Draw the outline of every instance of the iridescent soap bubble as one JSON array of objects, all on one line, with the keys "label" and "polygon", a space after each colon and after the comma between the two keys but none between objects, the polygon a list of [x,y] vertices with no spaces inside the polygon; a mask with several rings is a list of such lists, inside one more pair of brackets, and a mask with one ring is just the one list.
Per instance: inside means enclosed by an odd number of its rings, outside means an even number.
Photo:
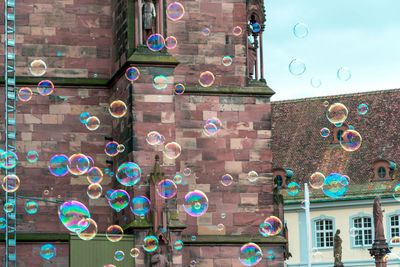
[{"label": "iridescent soap bubble", "polygon": [[61,50],[60,52],[59,50],[57,53],[57,56],[61,56],[62,54]]},{"label": "iridescent soap bubble", "polygon": [[326,128],[322,128],[320,131],[321,136],[326,138],[327,137],[329,136],[330,132],[330,130],[329,129],[325,127]]},{"label": "iridescent soap bubble", "polygon": [[6,228],[7,223],[5,218],[1,217],[0,220],[0,229],[2,229]]},{"label": "iridescent soap bubble", "polygon": [[69,172],[74,175],[76,175],[76,176],[85,174],[90,168],[90,162],[88,158],[83,154],[77,153],[79,154],[73,154],[69,159],[70,164],[69,167]]},{"label": "iridescent soap bubble", "polygon": [[229,174],[226,174],[222,176],[220,181],[223,186],[229,186],[231,185],[233,181],[233,177]]},{"label": "iridescent soap bubble", "polygon": [[308,26],[306,24],[302,23],[297,23],[293,28],[293,34],[298,38],[303,38],[307,37],[308,33],[309,33]]},{"label": "iridescent soap bubble", "polygon": [[14,204],[10,202],[8,202],[4,203],[4,205],[3,210],[7,213],[11,213],[14,209]]},{"label": "iridescent soap bubble", "polygon": [[139,216],[143,216],[147,214],[150,210],[151,206],[151,202],[150,201],[147,197],[143,196],[139,196],[141,197],[136,197],[132,199],[130,206],[131,211],[136,215]]},{"label": "iridescent soap bubble", "polygon": [[178,2],[173,2],[169,4],[167,8],[167,17],[172,20],[175,21],[180,20],[184,15],[184,9],[183,5]]},{"label": "iridescent soap bubble", "polygon": [[44,80],[40,82],[39,81],[37,88],[38,91],[40,95],[46,96],[52,94],[54,90],[54,84],[49,80]]},{"label": "iridescent soap bubble", "polygon": [[38,209],[38,204],[34,201],[28,201],[25,206],[25,211],[29,214],[33,214],[37,213]]},{"label": "iridescent soap bubble", "polygon": [[180,95],[182,95],[183,94],[185,90],[185,86],[183,84],[179,83],[174,86],[175,94]]},{"label": "iridescent soap bubble", "polygon": [[89,116],[87,123],[85,125],[88,130],[93,131],[97,130],[100,126],[100,120],[95,116],[91,116],[90,118]]},{"label": "iridescent soap bubble", "polygon": [[301,203],[301,207],[304,209],[308,209],[307,208],[309,204],[309,202],[305,200],[304,199]]},{"label": "iridescent soap bubble", "polygon": [[143,249],[147,252],[151,252],[155,251],[158,247],[158,240],[155,236],[149,235],[151,236],[146,236],[143,241]]},{"label": "iridescent soap bubble", "polygon": [[340,144],[343,149],[347,151],[352,152],[356,151],[361,146],[362,142],[362,138],[360,134],[357,131],[353,130],[347,130],[343,132],[343,133],[340,140]]},{"label": "iridescent soap bubble", "polygon": [[33,163],[37,162],[39,157],[38,153],[35,151],[30,151],[28,152],[26,157],[28,162]]},{"label": "iridescent soap bubble", "polygon": [[87,191],[87,195],[92,199],[96,199],[100,198],[100,197],[102,193],[102,187],[101,185],[97,183],[94,183],[89,185]]},{"label": "iridescent soap bubble", "polygon": [[64,202],[59,208],[58,214],[59,218],[62,223],[69,231],[74,232],[80,232],[86,229],[87,225],[79,225],[79,221],[83,219],[84,218],[89,218],[91,217],[89,211],[85,205],[80,202],[76,201],[67,201],[69,202]]},{"label": "iridescent soap bubble", "polygon": [[127,80],[132,82],[136,81],[139,77],[140,76],[140,72],[139,72],[138,68],[134,67],[129,67],[125,72],[125,76]]},{"label": "iridescent soap bubble", "polygon": [[221,223],[217,225],[218,232],[219,231],[223,231],[225,228],[224,224]]},{"label": "iridescent soap bubble", "polygon": [[165,40],[165,47],[168,49],[172,49],[176,48],[177,44],[178,44],[177,39],[173,36],[168,36]]},{"label": "iridescent soap bubble", "polygon": [[275,252],[272,250],[271,250],[267,252],[267,254],[266,258],[269,259],[274,259],[275,257]]},{"label": "iridescent soap bubble", "polygon": [[257,264],[261,261],[263,257],[263,253],[261,249],[257,244],[253,243],[246,243],[241,247],[239,255],[239,260],[243,265],[248,266],[253,266]]},{"label": "iridescent soap bubble", "polygon": [[321,189],[324,184],[325,176],[323,173],[319,172],[314,172],[310,177],[310,178],[309,182],[311,187],[315,189]]},{"label": "iridescent soap bubble", "polygon": [[116,174],[116,178],[120,184],[124,185],[125,186],[133,186],[139,182],[141,177],[142,172],[140,167],[135,163],[131,162],[127,162],[120,165],[117,170]]},{"label": "iridescent soap bubble", "polygon": [[30,88],[24,87],[22,88],[20,88],[18,92],[18,99],[24,102],[25,102],[29,101],[32,97],[32,90]]},{"label": "iridescent soap bubble", "polygon": [[119,250],[117,250],[114,254],[114,259],[117,261],[121,261],[123,260],[125,255],[123,251]]},{"label": "iridescent soap bubble", "polygon": [[400,201],[400,184],[399,184],[395,186],[393,192],[393,196],[395,200]]},{"label": "iridescent soap bubble", "polygon": [[80,221],[78,224],[79,225],[86,228],[82,231],[77,233],[78,237],[83,240],[88,241],[88,240],[92,240],[97,234],[98,229],[97,224],[93,219],[89,218],[85,218],[81,220]]},{"label": "iridescent soap bubble", "polygon": [[242,33],[242,28],[239,26],[235,26],[232,31],[234,36],[240,36]]},{"label": "iridescent soap bubble", "polygon": [[146,137],[146,141],[148,144],[153,146],[160,145],[162,140],[162,135],[158,132],[156,131],[152,131],[148,133]]},{"label": "iridescent soap bubble", "polygon": [[193,260],[190,262],[190,266],[192,267],[196,266],[197,262],[194,260]]},{"label": "iridescent soap bubble", "polygon": [[258,173],[255,171],[250,171],[247,175],[247,177],[248,181],[252,182],[256,182],[258,179]]},{"label": "iridescent soap bubble", "polygon": [[230,66],[232,63],[232,58],[229,56],[224,56],[222,59],[222,64],[225,66]]},{"label": "iridescent soap bubble", "polygon": [[268,223],[263,222],[259,227],[259,231],[262,236],[266,237],[270,235],[272,231],[272,226]]},{"label": "iridescent soap bubble", "polygon": [[346,180],[341,174],[335,173],[331,173],[330,175],[325,177],[324,184],[322,187],[323,192],[328,196],[332,198],[337,198],[341,197],[347,192],[348,186],[349,185],[344,185]]},{"label": "iridescent soap bubble", "polygon": [[186,168],[183,170],[183,173],[185,176],[189,176],[191,173],[191,169],[190,168]]},{"label": "iridescent soap bubble", "polygon": [[110,196],[108,200],[109,203],[111,207],[112,208],[118,212],[128,206],[128,205],[130,201],[130,197],[128,193],[124,190],[120,189],[119,190],[115,190]]},{"label": "iridescent soap bubble", "polygon": [[319,88],[322,84],[322,81],[317,77],[312,77],[310,81],[311,86],[315,88]]},{"label": "iridescent soap bubble", "polygon": [[329,106],[329,102],[328,101],[324,101],[323,104],[324,107],[328,107]]},{"label": "iridescent soap bubble", "polygon": [[87,177],[89,183],[93,184],[97,183],[101,183],[103,179],[103,173],[100,168],[96,167],[93,167],[91,170],[86,173]]},{"label": "iridescent soap bubble", "polygon": [[117,148],[119,144],[117,142],[113,141],[112,142],[108,142],[105,147],[105,154],[111,157],[115,156],[119,153],[118,152]]},{"label": "iridescent soap bubble", "polygon": [[287,185],[287,189],[286,190],[289,195],[293,196],[298,194],[300,190],[300,186],[296,182],[292,182]]},{"label": "iridescent soap bubble", "polygon": [[272,236],[277,235],[282,231],[283,226],[281,221],[278,217],[272,216],[268,216],[264,221],[264,223],[268,223],[271,227],[271,230],[269,234]]},{"label": "iridescent soap bubble", "polygon": [[81,123],[86,124],[91,116],[88,112],[82,112],[79,118]]},{"label": "iridescent soap bubble", "polygon": [[205,124],[203,128],[203,131],[206,136],[213,136],[217,134],[220,131],[222,123],[221,122],[218,118],[213,117],[207,120],[206,120]]},{"label": "iridescent soap bubble", "polygon": [[367,114],[368,110],[368,106],[365,104],[360,104],[357,109],[357,110],[360,115],[364,115]]},{"label": "iridescent soap bubble", "polygon": [[359,234],[359,230],[357,228],[354,227],[350,228],[350,229],[349,233],[351,237],[355,237]]},{"label": "iridescent soap bubble", "polygon": [[110,225],[106,230],[106,237],[109,241],[114,242],[119,242],[123,237],[124,232],[122,228],[118,225]]},{"label": "iridescent soap bubble", "polygon": [[88,173],[94,166],[94,162],[93,158],[87,155],[86,156],[89,161],[89,168]]},{"label": "iridescent soap bubble", "polygon": [[138,257],[140,254],[140,250],[137,248],[132,248],[130,252],[130,255],[134,258]]},{"label": "iridescent soap bubble", "polygon": [[179,157],[181,153],[181,147],[178,143],[174,142],[171,142],[166,144],[163,150],[164,155],[168,158],[171,159],[175,159]]},{"label": "iridescent soap bubble", "polygon": [[41,247],[40,254],[42,258],[48,260],[52,258],[56,255],[56,248],[51,244],[46,244]]},{"label": "iridescent soap bubble", "polygon": [[207,27],[203,29],[202,32],[204,36],[209,36],[209,35],[211,32],[210,28],[207,28]]},{"label": "iridescent soap bubble", "polygon": [[221,213],[220,217],[223,219],[226,218],[226,213]]},{"label": "iridescent soap bubble", "polygon": [[208,199],[207,197],[202,191],[198,190],[193,190],[195,191],[188,192],[185,196],[183,203],[183,207],[187,214],[188,214],[195,217],[203,215],[207,210],[208,208]]},{"label": "iridescent soap bubble", "polygon": [[213,73],[209,71],[205,71],[200,74],[199,83],[202,87],[208,87],[212,86],[215,80],[215,77]]},{"label": "iridescent soap bubble", "polygon": [[123,101],[119,100],[114,100],[110,105],[108,110],[112,117],[116,118],[120,118],[124,116],[127,112],[127,107],[125,103]]},{"label": "iridescent soap bubble", "polygon": [[47,69],[47,65],[46,64],[43,60],[39,59],[32,61],[29,66],[29,70],[32,75],[37,77],[42,76],[46,73]]},{"label": "iridescent soap bubble", "polygon": [[294,75],[299,76],[297,75],[302,75],[306,70],[306,66],[302,59],[294,59],[290,62],[289,67],[289,71]]},{"label": "iridescent soap bubble", "polygon": [[326,113],[326,116],[329,122],[336,125],[336,124],[340,124],[344,122],[347,118],[348,114],[348,110],[345,105],[344,105],[340,103],[333,103],[335,104],[330,105]]},{"label": "iridescent soap bubble", "polygon": [[164,39],[162,35],[158,34],[153,34],[149,36],[147,40],[147,47],[152,51],[160,51],[164,46]]},{"label": "iridescent soap bubble", "polygon": [[183,179],[183,178],[180,174],[176,174],[173,179],[176,185],[177,184],[181,184],[181,183]]},{"label": "iridescent soap bubble", "polygon": [[2,187],[4,191],[10,193],[14,192],[18,190],[20,186],[20,180],[18,176],[13,174],[8,174],[10,175],[5,176],[2,181]]},{"label": "iridescent soap bubble", "polygon": [[257,23],[254,23],[250,25],[250,30],[251,28],[252,32],[257,33],[261,31],[261,26],[260,24],[256,22]]},{"label": "iridescent soap bubble", "polygon": [[168,84],[168,78],[166,76],[162,75],[158,75],[153,78],[153,85],[155,89],[159,90],[163,90],[167,88]]},{"label": "iridescent soap bubble", "polygon": [[177,187],[174,181],[173,181],[169,179],[163,179],[165,180],[161,180],[157,185],[157,192],[162,198],[167,199],[173,198],[176,195],[177,191]]},{"label": "iridescent soap bubble", "polygon": [[176,242],[175,240],[174,247],[176,250],[181,250],[183,247],[183,242],[181,240],[177,240]]},{"label": "iridescent soap bubble", "polygon": [[18,157],[16,153],[12,151],[6,151],[0,154],[0,166],[3,168],[8,170],[11,169],[15,168],[18,162]]},{"label": "iridescent soap bubble", "polygon": [[125,151],[125,145],[121,144],[120,143],[117,147],[118,154],[119,153],[121,153]]},{"label": "iridescent soap bubble", "polygon": [[338,79],[343,81],[347,81],[351,79],[351,73],[349,68],[347,67],[342,67],[338,69],[337,74]]}]

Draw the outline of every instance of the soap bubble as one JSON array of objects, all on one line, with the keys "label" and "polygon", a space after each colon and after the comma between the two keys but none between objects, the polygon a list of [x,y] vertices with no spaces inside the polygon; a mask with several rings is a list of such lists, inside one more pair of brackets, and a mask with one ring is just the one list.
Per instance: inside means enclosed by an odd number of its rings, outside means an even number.
[{"label": "soap bubble", "polygon": [[82,112],[80,116],[80,118],[79,118],[81,123],[86,124],[91,116],[90,115],[88,112]]},{"label": "soap bubble", "polygon": [[312,77],[310,81],[311,86],[315,88],[319,88],[322,84],[322,82],[319,78],[315,77]]},{"label": "soap bubble", "polygon": [[89,211],[85,205],[80,202],[76,201],[67,201],[69,202],[64,202],[60,207],[58,213],[59,218],[62,223],[69,231],[74,232],[80,232],[86,229],[87,225],[79,225],[79,221],[83,219],[84,218],[90,218],[90,215]]},{"label": "soap bubble", "polygon": [[186,168],[183,170],[183,173],[185,176],[189,176],[191,173],[191,169],[190,168]]},{"label": "soap bubble", "polygon": [[35,214],[38,210],[38,204],[34,201],[28,201],[25,206],[25,209],[28,214]]},{"label": "soap bubble", "polygon": [[330,175],[325,178],[323,187],[322,188],[323,192],[328,196],[332,198],[337,198],[342,196],[346,193],[348,188],[348,183],[346,186],[346,181],[348,180],[341,175],[337,173],[331,173]]},{"label": "soap bubble", "polygon": [[367,114],[368,110],[368,106],[365,104],[360,104],[357,109],[357,110],[360,115],[364,115]]},{"label": "soap bubble", "polygon": [[110,105],[108,110],[112,117],[116,118],[120,118],[124,116],[127,112],[127,107],[125,103],[123,101],[119,100],[114,100]]},{"label": "soap bubble", "polygon": [[208,199],[207,197],[202,191],[198,190],[193,190],[195,191],[188,192],[185,197],[184,199],[183,206],[184,210],[190,215],[195,217],[203,215],[207,210],[208,208]]},{"label": "soap bubble", "polygon": [[128,205],[130,201],[130,197],[128,193],[124,190],[120,189],[118,190],[114,190],[114,192],[110,195],[108,200],[109,204],[111,207],[112,208],[118,212],[128,206]]},{"label": "soap bubble", "polygon": [[357,228],[353,227],[352,227],[349,232],[351,237],[355,237],[359,234],[359,230]]},{"label": "soap bubble", "polygon": [[235,26],[232,31],[234,36],[240,36],[242,33],[242,28],[239,26]]},{"label": "soap bubble", "polygon": [[181,183],[183,179],[183,178],[180,174],[176,174],[173,179],[176,185],[177,184],[181,184]]},{"label": "soap bubble", "polygon": [[286,190],[288,194],[292,196],[297,195],[300,189],[300,187],[297,182],[292,182],[287,185],[287,189]]},{"label": "soap bubble", "polygon": [[183,242],[181,240],[177,240],[176,242],[175,240],[174,247],[176,250],[181,250],[183,247]]},{"label": "soap bubble", "polygon": [[250,171],[247,175],[247,179],[251,182],[256,182],[258,179],[258,173],[255,171]]},{"label": "soap bubble", "polygon": [[89,116],[87,123],[85,125],[88,130],[93,131],[97,130],[100,126],[100,120],[95,116],[91,116],[90,118]]},{"label": "soap bubble", "polygon": [[103,179],[103,173],[100,168],[96,167],[93,167],[91,170],[86,173],[87,177],[89,183],[93,184],[97,183],[101,183]]},{"label": "soap bubble", "polygon": [[292,74],[297,76],[302,74],[306,71],[306,67],[302,59],[294,59],[290,62],[289,66],[289,70]]},{"label": "soap bubble", "polygon": [[339,68],[337,72],[337,76],[339,80],[346,81],[350,80],[351,76],[351,73],[349,68],[347,67],[342,67],[340,68]]},{"label": "soap bubble", "polygon": [[112,142],[108,142],[105,147],[105,154],[111,157],[115,156],[119,153],[118,152],[117,148],[119,144],[117,142],[113,141]]},{"label": "soap bubble", "polygon": [[132,248],[130,252],[130,255],[134,258],[138,257],[140,254],[140,250],[137,248]]},{"label": "soap bubble", "polygon": [[140,72],[139,72],[138,68],[134,67],[130,67],[126,70],[125,75],[125,76],[127,80],[132,82],[136,81],[139,77],[140,76]]},{"label": "soap bubble", "polygon": [[29,70],[32,75],[37,77],[42,76],[46,73],[47,69],[47,65],[46,64],[43,60],[39,59],[32,61],[29,66]]},{"label": "soap bubble", "polygon": [[90,168],[90,162],[88,158],[83,154],[77,153],[79,154],[73,154],[69,159],[70,164],[69,167],[69,172],[74,175],[77,176],[85,174]]},{"label": "soap bubble", "polygon": [[16,153],[11,151],[3,151],[0,156],[0,166],[3,168],[8,170],[16,167],[18,161],[18,157]]},{"label": "soap bubble", "polygon": [[400,201],[400,184],[397,184],[394,189],[393,194],[394,199],[398,201]]},{"label": "soap bubble", "polygon": [[168,78],[166,76],[162,75],[158,75],[153,78],[153,85],[155,89],[159,90],[163,90],[167,88],[168,84]]},{"label": "soap bubble", "polygon": [[124,232],[122,228],[118,225],[110,225],[106,230],[106,237],[109,241],[114,242],[119,242],[123,237]]},{"label": "soap bubble", "polygon": [[263,256],[262,250],[261,249],[257,244],[253,243],[246,243],[241,247],[239,256],[239,260],[243,265],[248,266],[253,266],[257,264],[262,260]]},{"label": "soap bubble", "polygon": [[37,88],[38,91],[40,95],[45,96],[52,94],[54,90],[54,84],[49,80],[44,80],[40,82],[39,81]]},{"label": "soap bubble", "polygon": [[117,151],[120,153],[124,152],[125,150],[125,145],[121,144],[120,143],[117,147]]},{"label": "soap bubble", "polygon": [[141,197],[136,197],[132,199],[130,206],[131,211],[136,215],[139,216],[143,216],[149,212],[151,207],[151,203],[149,199],[148,198],[144,196],[139,196]]},{"label": "soap bubble", "polygon": [[175,21],[177,21],[181,19],[184,15],[184,9],[183,5],[178,2],[172,2],[174,3],[170,3],[167,8],[167,17],[172,20]]},{"label": "soap bubble", "polygon": [[160,51],[164,46],[164,39],[162,35],[158,34],[153,34],[149,36],[147,40],[147,47],[152,51]]},{"label": "soap bubble", "polygon": [[4,205],[3,210],[7,213],[11,213],[14,209],[14,204],[10,202],[8,202],[4,203]]},{"label": "soap bubble", "polygon": [[159,145],[161,145],[163,141],[162,135],[158,132],[156,131],[152,131],[148,133],[146,137],[146,142],[150,145],[154,146]]},{"label": "soap bubble", "polygon": [[119,250],[117,250],[114,254],[114,259],[117,261],[122,261],[124,259],[124,255],[125,255],[123,251]]},{"label": "soap bubble", "polygon": [[361,145],[362,141],[362,137],[361,136],[357,131],[353,130],[347,130],[343,132],[343,133],[340,140],[340,144],[343,149],[347,151],[352,152],[356,151]]},{"label": "soap bubble", "polygon": [[226,218],[226,213],[221,213],[220,217],[223,219]]},{"label": "soap bubble", "polygon": [[278,217],[272,216],[268,216],[264,221],[264,223],[266,223],[270,225],[270,230],[269,235],[274,236],[279,234],[282,230],[283,226],[281,221]]},{"label": "soap bubble", "polygon": [[315,189],[321,189],[324,184],[325,176],[320,172],[314,172],[310,177],[309,184],[310,182],[311,187]]},{"label": "soap bubble", "polygon": [[18,99],[24,102],[25,102],[29,101],[32,97],[32,90],[30,88],[24,87],[22,88],[20,88],[18,92]]},{"label": "soap bubble", "polygon": [[5,176],[2,181],[2,187],[5,192],[10,193],[14,192],[18,190],[20,186],[20,180],[18,176],[13,174],[8,174],[10,175]]},{"label": "soap bubble", "polygon": [[80,219],[79,225],[86,227],[86,229],[82,231],[77,233],[78,237],[83,240],[88,241],[88,240],[92,240],[97,234],[98,229],[97,224],[93,219],[89,218],[85,218],[81,220]]},{"label": "soap bubble", "polygon": [[5,218],[1,217],[0,220],[0,229],[2,229],[6,228],[7,223]]},{"label": "soap bubble", "polygon": [[143,249],[147,252],[151,252],[155,251],[158,247],[158,239],[154,236],[146,236],[143,241]]},{"label": "soap bubble", "polygon": [[220,181],[223,186],[227,186],[231,185],[233,181],[233,177],[229,174],[226,174],[221,177],[221,181]]},{"label": "soap bubble", "polygon": [[177,187],[174,181],[168,179],[164,179],[157,184],[157,191],[160,196],[165,199],[169,199],[174,197],[176,195],[177,191]]},{"label": "soap bubble", "polygon": [[217,228],[219,231],[223,231],[225,228],[224,224],[221,223],[217,225]]},{"label": "soap bubble", "polygon": [[176,48],[177,44],[178,43],[176,38],[173,36],[168,36],[165,40],[165,47],[168,49],[172,49]]},{"label": "soap bubble", "polygon": [[87,191],[87,195],[92,199],[97,199],[101,197],[102,191],[102,186],[100,184],[94,183],[89,185]]},{"label": "soap bubble", "polygon": [[211,30],[210,29],[206,27],[206,28],[203,29],[202,32],[204,36],[208,36],[211,32]]},{"label": "soap bubble", "polygon": [[267,252],[267,259],[274,259],[275,257],[275,252],[272,250],[271,250]]},{"label": "soap bubble", "polygon": [[328,137],[330,133],[330,130],[329,129],[325,127],[326,128],[322,128],[320,132],[320,133],[322,137]]},{"label": "soap bubble", "polygon": [[336,125],[344,122],[347,118],[348,114],[348,110],[345,105],[344,105],[340,103],[335,103],[331,105],[330,105],[327,111],[326,116],[329,122]]},{"label": "soap bubble", "polygon": [[229,66],[231,65],[233,60],[232,59],[230,56],[224,56],[222,59],[222,64],[225,66]]},{"label": "soap bubble", "polygon": [[142,172],[140,167],[135,163],[131,162],[127,162],[120,165],[117,170],[116,177],[119,183],[125,186],[133,186],[139,182],[141,177]]},{"label": "soap bubble", "polygon": [[166,157],[170,159],[175,159],[179,157],[181,153],[181,147],[178,143],[174,142],[170,142],[165,145],[163,152]]},{"label": "soap bubble", "polygon": [[254,23],[250,25],[250,29],[251,29],[253,33],[257,33],[261,31],[261,26],[260,24],[256,22],[257,23]]},{"label": "soap bubble", "polygon": [[213,73],[209,71],[206,71],[200,74],[199,82],[202,87],[208,87],[212,86],[215,80],[215,77]]},{"label": "soap bubble", "polygon": [[51,244],[46,244],[41,247],[40,254],[42,258],[48,260],[52,258],[56,255],[56,248]]},{"label": "soap bubble", "polygon": [[175,94],[180,95],[182,95],[183,94],[185,90],[185,86],[183,84],[179,83],[174,86],[175,92]]},{"label": "soap bubble", "polygon": [[307,209],[307,207],[309,204],[309,202],[305,200],[304,199],[301,203],[301,207],[304,209]]},{"label": "soap bubble", "polygon": [[307,25],[303,23],[297,23],[293,28],[293,32],[296,37],[299,38],[303,38],[307,37],[309,30]]}]

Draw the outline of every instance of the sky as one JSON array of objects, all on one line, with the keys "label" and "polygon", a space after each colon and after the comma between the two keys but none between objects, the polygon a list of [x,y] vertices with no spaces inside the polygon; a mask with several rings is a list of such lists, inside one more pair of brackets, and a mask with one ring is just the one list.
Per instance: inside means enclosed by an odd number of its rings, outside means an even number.
[{"label": "sky", "polygon": [[[346,0],[337,0],[333,1],[323,0],[264,0],[266,12],[266,26],[263,34],[264,76],[269,87],[275,91],[272,101],[353,93],[400,88],[400,17],[398,13],[400,9],[400,0]],[[302,59],[306,67],[306,71],[301,75],[295,76],[289,72],[289,63],[294,59]],[[293,28],[296,23],[303,23],[307,25],[309,32],[307,37],[300,39],[293,34]],[[337,72],[340,67],[349,67],[352,76],[347,82],[337,79]],[[312,77],[318,77],[322,82],[319,88],[312,87],[310,81]]]}]

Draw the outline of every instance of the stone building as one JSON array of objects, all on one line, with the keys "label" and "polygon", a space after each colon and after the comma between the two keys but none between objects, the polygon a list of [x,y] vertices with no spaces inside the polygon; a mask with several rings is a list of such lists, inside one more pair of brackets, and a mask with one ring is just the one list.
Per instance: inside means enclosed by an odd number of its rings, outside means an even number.
[{"label": "stone building", "polygon": [[[128,255],[131,247],[141,248],[145,236],[155,234],[173,266],[242,266],[238,259],[240,246],[248,242],[256,242],[265,252],[273,251],[273,259],[263,259],[257,266],[282,266],[286,239],[282,234],[265,238],[258,233],[258,227],[266,217],[274,215],[283,220],[282,203],[273,200],[270,97],[274,92],[266,85],[263,75],[262,48],[262,34],[265,24],[263,3],[256,0],[186,1],[181,3],[186,10],[181,20],[174,21],[167,18],[167,8],[173,1],[154,1],[155,20],[151,30],[143,31],[143,10],[141,1],[119,0],[61,0],[36,2],[25,0],[16,2],[17,86],[35,88],[41,80],[48,79],[54,83],[55,92],[48,97],[35,94],[30,101],[17,103],[17,150],[19,158],[17,173],[21,180],[17,205],[17,266],[102,266],[108,264],[119,266],[132,266],[134,259]],[[143,172],[140,183],[131,188],[122,186],[106,173],[102,182],[103,194],[110,189],[123,188],[130,193],[131,198],[144,195],[153,200],[154,209],[143,218],[135,217],[128,207],[118,213],[110,208],[104,196],[95,200],[89,199],[86,193],[88,182],[85,176],[53,177],[48,170],[49,161],[55,154],[71,154],[82,153],[92,157],[97,167],[115,172],[121,163],[130,161],[138,164]],[[83,241],[63,227],[57,215],[58,204],[37,200],[39,211],[33,215],[25,213],[24,206],[28,199],[22,197],[59,201],[77,200],[86,205],[98,226],[98,236],[92,241]],[[157,196],[153,179],[170,178],[186,169],[191,168],[191,174],[184,178],[186,184],[178,185],[178,197],[164,202]],[[186,193],[197,189],[204,192],[210,201],[207,212],[199,217],[190,217],[181,207]],[[146,135],[151,131],[157,131],[164,135],[166,143],[174,141],[182,146],[182,154],[176,160],[166,159],[161,147],[151,147],[146,142]],[[150,32],[175,37],[178,43],[177,48],[156,52],[150,51],[143,42],[143,36]],[[111,224],[119,224],[125,229],[125,236],[119,243],[108,242],[104,236],[105,229]],[[207,137],[201,132],[205,121],[213,117],[220,118],[223,129],[214,137]],[[108,112],[109,103],[117,99],[123,100],[129,108],[127,114],[121,119],[112,118]],[[101,122],[99,129],[90,132],[78,119],[82,111],[97,116]],[[27,67],[33,59],[43,59],[47,65],[47,73],[41,77],[32,77]],[[104,154],[105,143],[112,139],[125,145],[125,151],[112,158]],[[40,247],[48,242],[57,248],[56,256],[48,262],[40,257]],[[209,87],[199,86],[199,74],[210,70],[215,76],[215,83]],[[140,78],[131,84],[125,77],[125,71],[130,65],[140,70]],[[166,90],[155,90],[153,80],[158,74],[169,78]],[[150,266],[150,255],[142,251],[135,261],[135,266]],[[222,186],[219,180],[226,172],[235,179],[230,187]],[[39,160],[33,164],[26,161],[26,153],[33,150],[38,152]],[[114,252],[118,249],[125,251],[125,259],[120,262],[114,261]],[[185,84],[184,95],[174,95],[175,83]],[[254,183],[247,180],[248,171],[256,171],[260,176]],[[173,243],[180,238],[185,245],[181,251],[173,249]],[[225,55],[233,59],[232,65],[224,66],[220,62]],[[242,32],[233,34],[233,29],[238,25]],[[208,28],[210,33],[205,37],[204,28]],[[223,230],[217,228],[217,224],[224,224]],[[4,260],[4,245],[0,251]]]}]

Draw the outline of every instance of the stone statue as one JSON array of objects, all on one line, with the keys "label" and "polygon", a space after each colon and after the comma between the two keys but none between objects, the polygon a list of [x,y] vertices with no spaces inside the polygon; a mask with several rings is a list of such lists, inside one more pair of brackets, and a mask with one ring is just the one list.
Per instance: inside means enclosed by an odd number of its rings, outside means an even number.
[{"label": "stone statue", "polygon": [[334,267],[343,267],[342,258],[342,240],[339,235],[340,234],[340,230],[338,228],[334,237],[334,248],[333,252],[334,260]]},{"label": "stone statue", "polygon": [[373,208],[374,230],[375,228],[375,240],[385,240],[384,232],[383,227],[383,212],[381,208],[380,200],[380,196],[376,196],[374,201]]},{"label": "stone statue", "polygon": [[155,33],[155,28],[156,10],[154,5],[152,1],[150,0],[145,0],[145,1],[142,6],[142,13],[143,33],[143,39],[145,44],[149,36]]},{"label": "stone statue", "polygon": [[257,49],[256,42],[255,40],[253,44],[250,39],[251,38],[248,38],[247,47],[247,58],[249,74],[249,78],[253,78],[254,70],[257,57]]},{"label": "stone statue", "polygon": [[151,258],[151,266],[160,267],[169,267],[170,265],[170,264],[166,257],[162,254],[162,249],[161,251],[160,246],[156,251],[156,252]]}]

